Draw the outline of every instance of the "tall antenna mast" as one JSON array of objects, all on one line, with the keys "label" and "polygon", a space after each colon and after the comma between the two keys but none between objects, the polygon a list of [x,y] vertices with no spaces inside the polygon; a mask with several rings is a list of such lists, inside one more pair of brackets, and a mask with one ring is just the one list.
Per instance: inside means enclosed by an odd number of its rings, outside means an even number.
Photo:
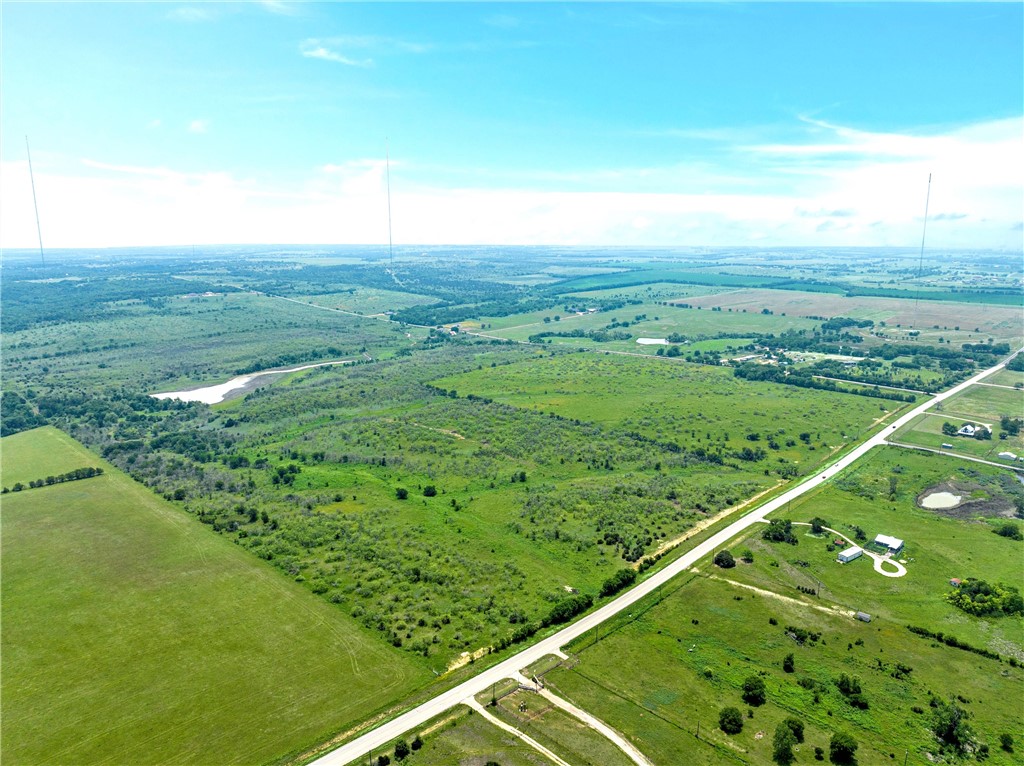
[{"label": "tall antenna mast", "polygon": [[390,178],[389,163],[389,146],[386,139],[386,170],[387,192],[388,216],[389,253],[390,267],[393,273],[394,268],[393,261],[392,229],[391,216]]},{"label": "tall antenna mast", "polygon": [[917,277],[918,281],[918,292],[915,299],[914,318],[915,330],[916,326],[918,304],[920,297],[921,285],[920,281],[923,271],[923,260],[930,198],[930,189],[932,177],[932,173],[929,173],[928,181],[922,238],[919,260],[919,265]]},{"label": "tall antenna mast", "polygon": [[41,262],[45,265],[45,260],[41,235],[41,229],[36,196],[29,144],[28,136],[26,134],[25,138],[28,161],[35,214],[37,225],[37,233],[38,237]]}]

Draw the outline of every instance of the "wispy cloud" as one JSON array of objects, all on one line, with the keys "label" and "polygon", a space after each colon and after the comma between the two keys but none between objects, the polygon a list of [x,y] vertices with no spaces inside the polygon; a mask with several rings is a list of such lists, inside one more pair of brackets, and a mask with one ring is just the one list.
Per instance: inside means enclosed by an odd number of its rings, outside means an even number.
[{"label": "wispy cloud", "polygon": [[268,12],[280,15],[295,15],[300,12],[301,8],[304,3],[298,0],[256,0],[256,3]]},{"label": "wispy cloud", "polygon": [[303,57],[333,62],[349,66],[366,68],[374,66],[373,58],[354,58],[339,51],[341,45],[335,41],[312,39],[307,39],[300,44],[300,52]]},{"label": "wispy cloud", "polygon": [[201,22],[213,20],[219,16],[217,9],[211,4],[204,4],[202,5],[186,5],[177,7],[172,9],[166,14],[167,18],[178,21],[189,22]]},{"label": "wispy cloud", "polygon": [[501,29],[514,29],[519,27],[521,23],[519,18],[509,14],[499,13],[487,17],[483,20],[485,25]]},{"label": "wispy cloud", "polygon": [[209,124],[209,120],[203,119],[194,119],[188,124],[187,129],[189,133],[196,134],[204,134],[208,132]]}]

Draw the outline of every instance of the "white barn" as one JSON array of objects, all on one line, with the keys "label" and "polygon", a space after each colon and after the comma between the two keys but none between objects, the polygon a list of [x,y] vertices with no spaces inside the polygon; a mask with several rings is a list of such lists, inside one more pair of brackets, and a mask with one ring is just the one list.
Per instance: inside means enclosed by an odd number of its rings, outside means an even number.
[{"label": "white barn", "polygon": [[842,550],[840,550],[837,557],[837,561],[841,563],[847,563],[863,555],[863,550],[857,546],[853,546]]}]

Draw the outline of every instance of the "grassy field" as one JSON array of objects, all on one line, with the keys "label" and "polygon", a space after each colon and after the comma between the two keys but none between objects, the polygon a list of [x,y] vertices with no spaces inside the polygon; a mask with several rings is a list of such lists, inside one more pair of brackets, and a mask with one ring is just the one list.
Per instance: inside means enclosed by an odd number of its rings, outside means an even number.
[{"label": "grassy field", "polygon": [[1019,391],[991,386],[975,385],[942,403],[942,414],[952,417],[959,416],[978,419],[996,429],[1001,416],[1020,417],[1024,412],[1024,391]]},{"label": "grassy field", "polygon": [[519,691],[502,698],[492,710],[497,717],[516,728],[575,766],[629,766],[633,763],[616,745],[586,724],[532,692]]},{"label": "grassy field", "polygon": [[[724,453],[756,446],[768,451],[767,465],[799,464],[804,470],[826,458],[830,452],[867,433],[873,422],[897,409],[895,402],[773,384],[756,384],[734,377],[729,369],[678,363],[666,359],[650,360],[612,355],[570,354],[480,370],[436,381],[436,385],[479,396],[491,397],[511,405],[635,431],[653,439]],[[803,432],[808,434],[806,443],[796,437]]]},{"label": "grassy field", "polygon": [[[522,740],[503,731],[469,709],[460,707],[439,721],[428,726],[422,736],[424,746],[406,761],[411,766],[482,766],[491,761],[507,766],[551,766],[552,762]],[[415,735],[409,734],[408,741]]]},{"label": "grassy field", "polygon": [[412,306],[430,304],[436,302],[435,298],[412,293],[355,285],[351,285],[348,289],[326,294],[302,295],[295,298],[321,306],[343,310],[365,315],[373,315],[391,311],[395,311]]},{"label": "grassy field", "polygon": [[43,429],[16,434],[0,440],[0,461],[3,485],[9,487],[19,482],[26,485],[32,480],[43,479],[50,475],[59,475],[78,468],[103,466],[104,462],[76,442],[55,429]]},{"label": "grassy field", "polygon": [[[411,657],[386,647],[338,611],[199,524],[107,464],[104,476],[3,496],[3,760],[5,764],[94,763],[257,763],[271,761],[358,722],[426,683],[431,674]],[[103,462],[58,431],[46,427],[2,441],[4,473],[24,471],[27,455],[35,472],[46,474]]]},{"label": "grassy field", "polygon": [[1003,369],[985,378],[983,382],[991,384],[1015,387],[1024,387],[1024,372]]}]

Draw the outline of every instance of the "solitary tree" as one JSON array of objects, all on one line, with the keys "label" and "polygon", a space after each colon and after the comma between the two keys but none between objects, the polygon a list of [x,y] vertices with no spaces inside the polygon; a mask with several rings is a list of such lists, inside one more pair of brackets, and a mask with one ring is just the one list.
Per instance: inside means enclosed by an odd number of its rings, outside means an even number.
[{"label": "solitary tree", "polygon": [[951,700],[949,703],[938,702],[933,714],[932,727],[934,734],[942,744],[944,748],[948,748],[959,754],[964,753],[972,740],[973,733],[967,721],[969,714]]},{"label": "solitary tree", "polygon": [[788,673],[794,672],[795,668],[795,659],[793,654],[789,652],[784,658],[782,665],[783,670]]},{"label": "solitary tree", "polygon": [[407,499],[408,495],[408,490],[400,487],[396,489],[396,496],[398,500],[403,500]]},{"label": "solitary tree", "polygon": [[435,486],[431,485],[426,485],[423,490],[423,495],[426,497],[433,497],[437,495],[437,490]]},{"label": "solitary tree", "polygon": [[855,740],[847,732],[838,732],[832,736],[830,743],[830,759],[833,763],[842,764],[852,763],[858,746]]},{"label": "solitary tree", "polygon": [[765,685],[762,679],[757,676],[750,676],[744,681],[743,688],[743,700],[753,706],[759,706],[765,703],[766,699]]},{"label": "solitary tree", "polygon": [[743,727],[743,716],[739,709],[730,706],[722,709],[719,718],[719,725],[722,731],[728,734],[737,734],[741,732]]},{"label": "solitary tree", "polygon": [[735,560],[731,553],[727,550],[722,550],[717,553],[714,558],[714,564],[721,568],[732,568],[736,566]]},{"label": "solitary tree", "polygon": [[789,728],[793,735],[796,742],[799,743],[804,743],[804,725],[802,720],[792,716],[786,718],[782,723]]}]

